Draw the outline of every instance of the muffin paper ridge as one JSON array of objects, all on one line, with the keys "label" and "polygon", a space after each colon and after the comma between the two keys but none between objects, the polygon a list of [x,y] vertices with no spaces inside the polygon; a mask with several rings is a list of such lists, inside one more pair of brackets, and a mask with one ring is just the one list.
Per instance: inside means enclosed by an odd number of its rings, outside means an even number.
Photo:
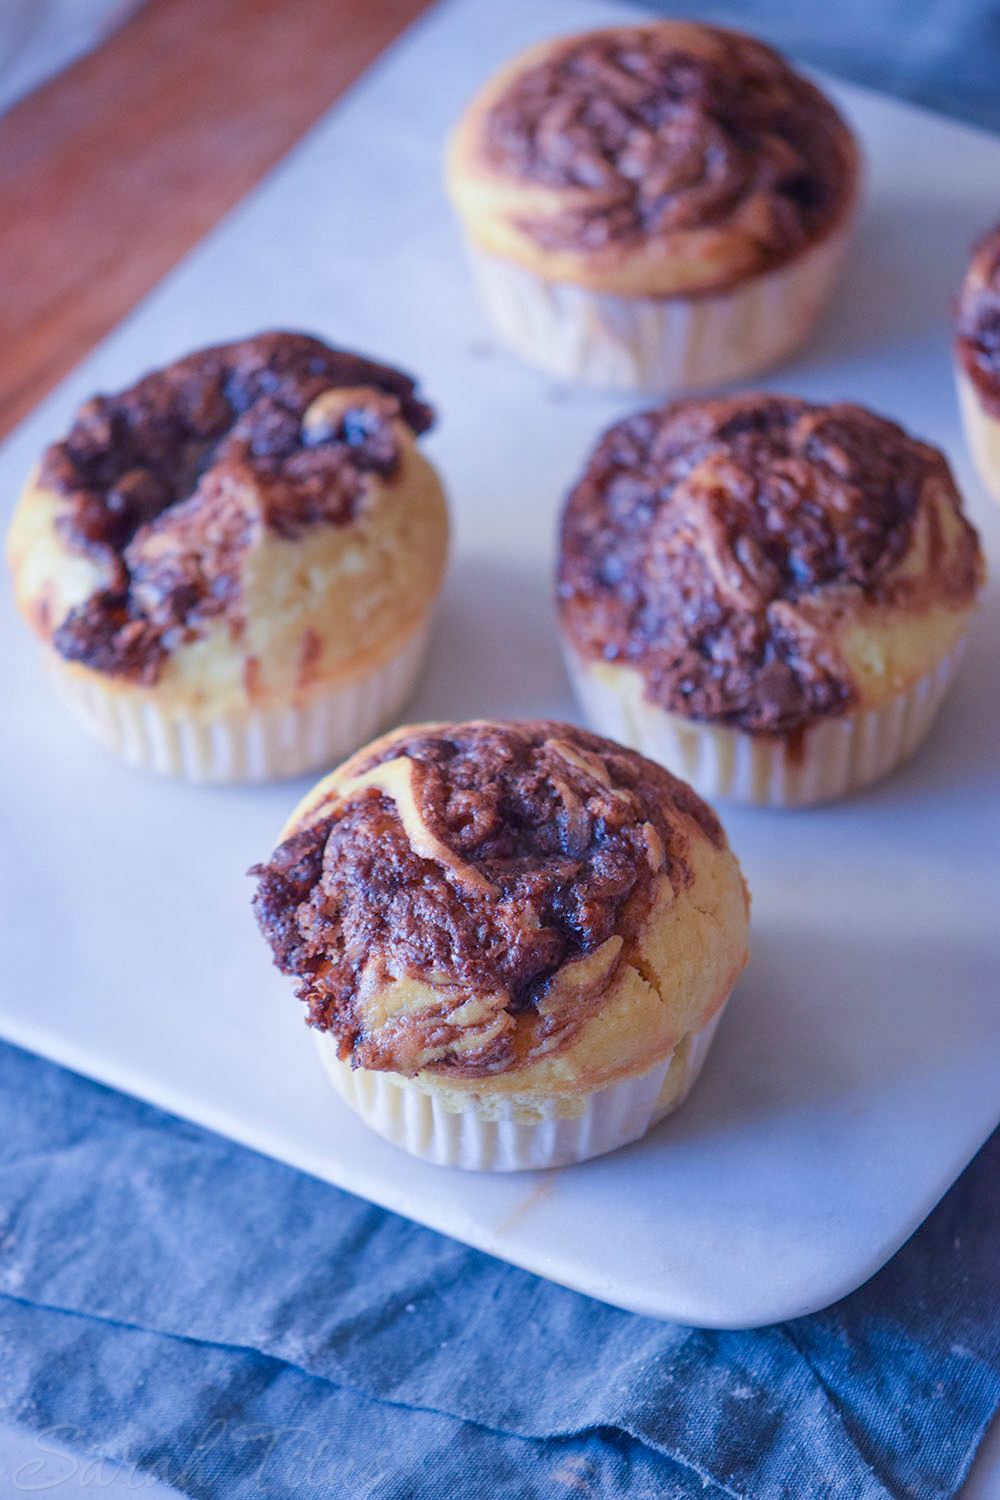
[{"label": "muffin paper ridge", "polygon": [[564,642],[564,650],[570,678],[588,723],[655,760],[691,784],[702,797],[782,808],[804,807],[851,795],[885,777],[913,755],[928,733],[959,668],[966,644],[963,639],[932,671],[882,705],[807,725],[800,746],[776,736],[753,735],[730,727],[687,720],[646,701],[641,690],[642,679],[633,672],[623,685],[628,689],[639,683],[638,691],[621,692]]},{"label": "muffin paper ridge", "polygon": [[620,1081],[583,1098],[580,1113],[560,1115],[555,1099],[550,1101],[547,1112],[533,1119],[512,1108],[506,1118],[486,1119],[476,1110],[473,1100],[462,1112],[447,1109],[437,1095],[395,1074],[355,1069],[337,1056],[336,1041],[328,1032],[314,1032],[314,1039],[324,1068],[342,1099],[378,1134],[417,1157],[437,1165],[489,1171],[531,1170],[571,1165],[599,1156],[639,1139],[652,1126],[681,1105],[699,1075],[723,1011],[723,1005],[703,1028],[683,1039],[674,1052],[646,1072]]},{"label": "muffin paper ridge", "polygon": [[84,728],[107,748],[121,755],[129,764],[200,783],[244,783],[286,778],[335,764],[388,723],[413,691],[422,664],[430,629],[430,616],[414,629],[394,655],[368,675],[312,696],[306,704],[207,720],[182,711],[167,712],[151,696],[104,685],[95,674],[79,672],[51,651],[47,652],[50,674],[61,697]]},{"label": "muffin paper ridge", "polygon": [[594,291],[574,283],[551,281],[527,268],[488,254],[470,243],[469,255],[485,309],[499,337],[528,363],[557,377],[611,389],[681,393],[752,376],[784,360],[807,338],[829,294],[851,232],[849,222],[784,267],[748,278],[724,292],[686,297],[628,297]]}]

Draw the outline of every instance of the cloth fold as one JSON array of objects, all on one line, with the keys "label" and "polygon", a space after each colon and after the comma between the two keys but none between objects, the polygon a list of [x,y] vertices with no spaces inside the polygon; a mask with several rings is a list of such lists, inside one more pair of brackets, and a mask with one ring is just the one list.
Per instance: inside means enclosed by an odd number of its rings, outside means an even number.
[{"label": "cloth fold", "polygon": [[[584,1494],[620,1497],[693,1494],[866,1500],[953,1494],[1000,1399],[1000,1135],[992,1139],[916,1236],[868,1286],[823,1314],[744,1334],[693,1330],[630,1315],[543,1281],[9,1046],[0,1046],[0,1329],[0,1415],[40,1432],[67,1425],[80,1446],[131,1461],[194,1496],[289,1492],[289,1473],[308,1469],[310,1448],[326,1443],[312,1467],[333,1494],[387,1496]],[[351,1484],[335,1488],[332,1453],[351,1467]],[[222,1422],[209,1452],[205,1433]]]}]

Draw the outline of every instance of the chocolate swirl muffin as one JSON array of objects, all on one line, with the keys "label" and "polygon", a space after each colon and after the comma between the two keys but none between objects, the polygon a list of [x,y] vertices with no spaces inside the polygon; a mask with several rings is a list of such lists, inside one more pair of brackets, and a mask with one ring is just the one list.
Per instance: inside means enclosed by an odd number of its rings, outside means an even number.
[{"label": "chocolate swirl muffin", "polygon": [[926,732],[948,682],[984,574],[980,550],[942,454],[865,409],[844,403],[821,407],[787,397],[751,394],[710,401],[689,401],[629,418],[606,433],[564,508],[558,583],[560,618],[572,675],[593,722],[687,774],[704,793],[789,805],[820,800],[865,786],[908,755]]},{"label": "chocolate swirl muffin", "polygon": [[1000,501],[1000,228],[999,224],[977,242],[955,305],[955,350],[959,397],[966,435],[980,478],[995,500]]},{"label": "chocolate swirl muffin", "polygon": [[533,47],[500,72],[467,108],[454,132],[448,155],[448,185],[472,246],[488,305],[504,335],[521,353],[555,372],[611,385],[681,388],[742,376],[782,357],[803,338],[828,288],[855,208],[860,167],[853,137],[831,102],[768,47],[743,34],[688,22],[665,21],[593,32]]},{"label": "chocolate swirl muffin", "polygon": [[476,723],[403,728],[377,742],[318,785],[292,817],[271,860],[255,868],[257,918],[282,971],[294,977],[327,1064],[342,1094],[385,1134],[435,1159],[485,1166],[547,1165],[598,1153],[639,1135],[687,1092],[707,1044],[707,1035],[746,957],[746,896],[718,819],[686,785],[634,752],[562,723]]},{"label": "chocolate swirl muffin", "polygon": [[45,646],[58,681],[93,731],[136,761],[201,779],[237,779],[296,773],[349,750],[393,710],[412,679],[443,564],[447,525],[439,481],[413,445],[434,419],[407,375],[303,335],[271,333],[190,355],[114,396],[98,396],[82,407],[68,436],[47,450],[17,509],[8,542],[20,608]]},{"label": "chocolate swirl muffin", "polygon": [[614,29],[572,39],[517,76],[486,115],[482,156],[500,174],[554,189],[581,189],[576,200],[554,204],[552,217],[524,218],[518,226],[546,249],[590,252],[591,276],[602,259],[620,270],[624,252],[650,239],[685,231],[737,228],[740,241],[725,269],[703,264],[671,268],[669,291],[718,289],[720,269],[726,281],[780,265],[830,230],[844,210],[848,158],[844,124],[831,103],[769,48],[745,36],[715,28],[702,28],[692,39],[674,25]]}]

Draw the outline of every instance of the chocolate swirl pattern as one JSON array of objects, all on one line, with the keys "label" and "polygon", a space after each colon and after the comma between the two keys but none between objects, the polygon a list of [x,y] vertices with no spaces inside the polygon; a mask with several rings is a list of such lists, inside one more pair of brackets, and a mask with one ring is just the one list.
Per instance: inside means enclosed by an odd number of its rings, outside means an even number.
[{"label": "chocolate swirl pattern", "polygon": [[543,247],[598,250],[615,245],[625,248],[645,238],[727,224],[749,209],[761,270],[777,265],[823,234],[842,211],[850,151],[845,126],[829,101],[770,49],[753,39],[717,28],[655,27],[619,28],[574,39],[515,77],[485,118],[484,158],[500,173],[558,191],[550,214],[523,217],[521,224]]},{"label": "chocolate swirl pattern", "polygon": [[983,404],[993,417],[1000,417],[1000,224],[977,243],[957,301],[956,312],[957,351],[962,369],[971,381]]},{"label": "chocolate swirl pattern", "polygon": [[470,1079],[522,1066],[569,1046],[596,1007],[621,962],[631,961],[634,941],[659,891],[681,892],[692,882],[691,843],[726,849],[723,832],[708,807],[670,773],[607,740],[560,723],[440,725],[398,732],[357,757],[266,864],[257,867],[256,916],[282,971],[295,976],[312,1025],[337,1036],[340,1055],[358,1066],[410,1075],[422,1069]]},{"label": "chocolate swirl pattern", "polygon": [[650,701],[692,719],[731,725],[754,733],[787,734],[815,719],[845,713],[858,699],[854,676],[837,649],[841,624],[862,609],[881,608],[902,613],[931,605],[968,606],[981,580],[981,557],[943,455],[863,408],[843,403],[822,407],[789,398],[749,395],[720,400],[682,403],[625,420],[607,432],[564,509],[559,587],[561,619],[569,641],[586,658],[630,666],[641,672]]},{"label": "chocolate swirl pattern", "polygon": [[680,20],[598,30],[533,46],[489,78],[455,123],[446,154],[447,189],[461,221],[485,308],[502,339],[523,358],[558,377],[603,387],[679,393],[744,379],[782,360],[807,337],[828,297],[848,240],[860,192],[860,158],[853,135],[831,102],[766,46],[739,33]]},{"label": "chocolate swirl pattern", "polygon": [[399,372],[301,335],[273,333],[195,353],[113,397],[97,397],[82,408],[68,437],[45,453],[38,483],[66,498],[57,526],[68,548],[97,560],[105,570],[106,584],[54,625],[53,644],[63,658],[148,686],[156,682],[171,648],[196,637],[206,622],[233,608],[239,596],[242,563],[262,528],[290,540],[314,524],[346,526],[362,506],[372,478],[390,482],[399,467],[398,422],[419,434],[432,423],[432,411],[415,397],[413,381]]}]

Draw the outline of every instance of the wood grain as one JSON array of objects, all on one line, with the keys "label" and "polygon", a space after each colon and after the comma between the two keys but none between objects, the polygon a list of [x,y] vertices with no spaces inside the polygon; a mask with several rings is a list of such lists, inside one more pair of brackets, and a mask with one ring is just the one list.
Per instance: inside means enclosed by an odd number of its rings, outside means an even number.
[{"label": "wood grain", "polygon": [[8,431],[276,161],[426,4],[425,0],[150,0],[144,8],[100,48],[12,109],[0,122],[0,433]]}]

